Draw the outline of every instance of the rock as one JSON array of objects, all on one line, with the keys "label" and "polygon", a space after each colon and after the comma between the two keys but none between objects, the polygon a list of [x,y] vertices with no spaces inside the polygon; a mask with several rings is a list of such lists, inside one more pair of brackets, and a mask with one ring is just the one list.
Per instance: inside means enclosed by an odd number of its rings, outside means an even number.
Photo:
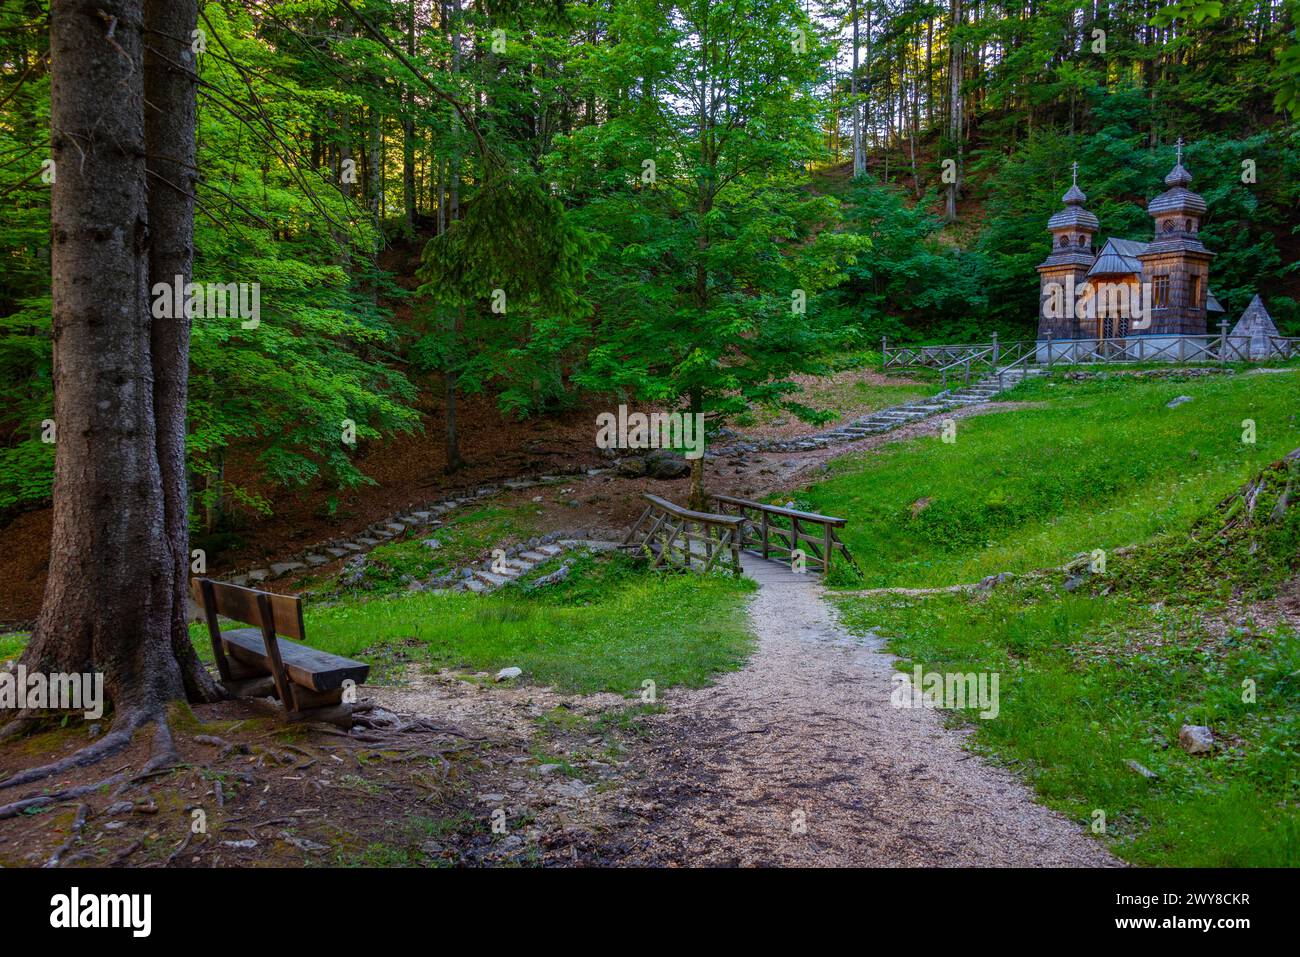
[{"label": "rock", "polygon": [[570,572],[570,565],[566,562],[552,572],[539,578],[531,584],[531,588],[539,588],[554,584],[566,580]]},{"label": "rock", "polygon": [[431,538],[429,539],[423,540],[421,544],[425,547],[431,550],[436,550],[442,547],[440,541],[435,538]]},{"label": "rock", "polygon": [[1159,775],[1152,771],[1133,759],[1126,760],[1126,765],[1132,770],[1148,780],[1153,780],[1158,779]]},{"label": "rock", "polygon": [[523,839],[517,835],[509,835],[500,842],[500,847],[504,850],[512,850],[519,847],[523,844]]},{"label": "rock", "polygon": [[1184,395],[1175,398],[1168,402],[1166,406],[1168,408],[1175,408],[1188,402],[1192,401],[1192,397]]},{"label": "rock", "polygon": [[988,576],[980,581],[975,587],[975,590],[985,592],[990,591],[1008,581],[1012,580],[1014,576],[1010,573],[999,573],[997,574]]},{"label": "rock", "polygon": [[658,449],[650,452],[645,458],[646,473],[649,477],[664,480],[681,478],[690,474],[691,467],[689,462],[682,456],[670,450],[664,449]]},{"label": "rock", "polygon": [[592,786],[585,783],[579,780],[572,779],[556,785],[551,788],[556,794],[563,797],[580,798],[586,797]]},{"label": "rock", "polygon": [[543,776],[551,774],[561,768],[561,765],[557,763],[546,763],[548,764],[543,764],[538,767],[538,773]]},{"label": "rock", "polygon": [[281,832],[281,836],[285,841],[301,851],[307,852],[316,853],[328,850],[328,846],[303,838],[292,836],[285,832]]},{"label": "rock", "polygon": [[1183,725],[1179,733],[1179,745],[1186,752],[1193,755],[1210,754],[1214,752],[1214,740],[1211,728],[1204,726]]},{"label": "rock", "polygon": [[366,560],[364,556],[357,556],[345,562],[344,571],[339,577],[339,584],[345,587],[354,588],[362,584],[365,577],[365,566]]},{"label": "rock", "polygon": [[478,796],[481,803],[491,804],[501,802],[505,800],[505,795],[496,793],[490,793]]},{"label": "rock", "polygon": [[104,813],[109,816],[130,813],[134,808],[134,803],[131,801],[120,801],[112,804],[107,807]]},{"label": "rock", "polygon": [[1079,576],[1072,576],[1066,580],[1063,587],[1066,592],[1074,592],[1086,582],[1086,578]]},{"label": "rock", "polygon": [[915,501],[911,507],[911,515],[914,519],[922,512],[932,504],[933,499],[930,497],[924,497]]},{"label": "rock", "polygon": [[272,575],[279,576],[305,567],[302,563],[292,561],[273,564],[269,567]]},{"label": "rock", "polygon": [[500,670],[495,677],[495,681],[499,682],[520,677],[522,674],[522,669],[515,667],[508,667]]},{"label": "rock", "polygon": [[646,474],[646,462],[645,458],[638,456],[632,456],[621,459],[617,464],[617,472],[620,476],[632,478],[641,477]]},{"label": "rock", "polygon": [[222,845],[227,847],[239,849],[251,849],[258,846],[258,842],[253,839],[244,839],[236,841],[221,841]]},{"label": "rock", "polygon": [[305,559],[308,565],[317,566],[328,564],[329,559],[323,556],[316,554],[306,554]]}]

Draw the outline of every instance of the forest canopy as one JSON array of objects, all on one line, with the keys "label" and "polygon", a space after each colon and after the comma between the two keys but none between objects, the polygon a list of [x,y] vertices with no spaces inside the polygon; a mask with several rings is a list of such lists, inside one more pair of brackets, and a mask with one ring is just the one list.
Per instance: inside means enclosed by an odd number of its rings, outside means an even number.
[{"label": "forest canopy", "polygon": [[[544,0],[303,0],[203,2],[193,41],[198,87],[194,282],[259,285],[260,313],[253,327],[238,315],[194,315],[187,446],[193,525],[216,531],[233,509],[268,510],[270,489],[319,483],[344,488],[369,481],[356,455],[368,443],[426,427],[419,400],[429,395],[453,447],[457,395],[486,394],[508,415],[530,416],[598,394],[703,412],[714,427],[757,403],[817,419],[798,399],[790,379],[890,339],[933,342],[1033,337],[1045,220],[1058,206],[1074,161],[1106,235],[1145,239],[1151,227],[1143,206],[1159,189],[1178,137],[1208,208],[1202,239],[1216,254],[1210,284],[1233,319],[1258,291],[1284,334],[1299,335],[1300,61],[1294,0],[1113,4],[752,0]],[[0,21],[0,515],[47,502],[51,476],[50,101],[48,2],[2,0]],[[226,464],[235,453],[254,456],[265,485],[227,481]]]}]

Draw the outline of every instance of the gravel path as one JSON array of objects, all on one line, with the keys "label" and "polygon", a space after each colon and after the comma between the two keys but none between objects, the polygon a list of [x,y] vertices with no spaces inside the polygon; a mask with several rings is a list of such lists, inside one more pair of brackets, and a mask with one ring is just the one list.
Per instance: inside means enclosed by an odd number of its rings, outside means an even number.
[{"label": "gravel path", "polygon": [[1030,791],[1008,772],[989,765],[962,747],[962,732],[945,730],[935,711],[891,707],[893,658],[879,650],[883,642],[851,636],[839,624],[815,577],[792,575],[785,566],[746,556],[746,572],[761,583],[750,612],[760,643],[745,669],[725,675],[714,687],[670,694],[645,771],[645,797],[657,811],[630,848],[627,863],[682,865],[947,866],[1118,866],[1118,862],[1079,826],[1034,802]]}]

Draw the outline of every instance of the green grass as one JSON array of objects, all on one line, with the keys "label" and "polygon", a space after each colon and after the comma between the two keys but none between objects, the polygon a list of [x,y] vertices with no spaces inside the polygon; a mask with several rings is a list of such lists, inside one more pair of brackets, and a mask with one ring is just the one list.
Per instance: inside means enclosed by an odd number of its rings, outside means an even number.
[{"label": "green grass", "polygon": [[[961,596],[840,598],[844,622],[858,632],[875,626],[896,653],[932,672],[997,672],[1000,676],[1000,713],[985,721],[968,714],[976,745],[1027,776],[1045,802],[1083,824],[1092,824],[1094,809],[1104,810],[1111,849],[1134,863],[1174,866],[1298,866],[1300,861],[1300,641],[1295,634],[1243,628],[1217,638],[1207,632],[1197,608],[1165,608],[1140,599],[1047,593],[1037,586],[996,592],[984,601]],[[1212,757],[1192,757],[1177,747],[1178,731],[1184,723],[1209,725],[1224,748]],[[1150,781],[1127,766],[1132,759],[1159,774]],[[1243,702],[1243,680],[1255,681],[1256,702]]]},{"label": "green grass", "polygon": [[[913,380],[909,382],[879,383],[848,379],[823,378],[804,386],[801,392],[791,396],[793,400],[812,408],[831,411],[833,418],[838,418],[851,410],[855,415],[863,415],[886,408],[902,404],[937,393],[941,387],[938,379],[929,369],[917,369],[897,374],[891,373],[891,378]],[[743,428],[781,424],[794,418],[791,412],[779,408],[759,407],[737,418],[735,423]],[[876,352],[873,360],[864,367],[878,372],[879,356]]]},{"label": "green grass", "polygon": [[16,659],[26,645],[29,635],[21,632],[0,634],[0,662]]},{"label": "green grass", "polygon": [[[976,580],[990,574],[1060,564],[1078,552],[1128,545],[1166,529],[1185,527],[1260,467],[1300,445],[1300,375],[1286,373],[1178,381],[1148,381],[1116,378],[1080,383],[1031,380],[1009,394],[1010,400],[1043,403],[1041,407],[976,417],[958,423],[956,443],[946,444],[937,436],[890,444],[874,452],[836,460],[826,481],[791,496],[799,507],[850,519],[842,535],[864,573],[860,584],[868,587],[941,585]],[[1243,421],[1256,421],[1256,444],[1242,443]],[[1176,395],[1192,395],[1193,401],[1171,410],[1165,404]]]},{"label": "green grass", "polygon": [[[718,672],[740,668],[752,647],[745,612],[746,597],[755,586],[747,580],[715,576],[662,574],[634,566],[623,555],[577,563],[569,581],[534,592],[515,586],[484,596],[458,592],[441,594],[417,592],[365,600],[349,600],[328,608],[305,605],[304,618],[311,646],[364,661],[383,657],[385,645],[400,646],[400,653],[435,668],[448,667],[491,672],[507,666],[521,667],[527,680],[569,692],[639,693],[644,680],[653,680],[660,689],[678,685],[697,687],[708,683]],[[201,654],[210,655],[205,629],[198,625],[191,630]]]}]

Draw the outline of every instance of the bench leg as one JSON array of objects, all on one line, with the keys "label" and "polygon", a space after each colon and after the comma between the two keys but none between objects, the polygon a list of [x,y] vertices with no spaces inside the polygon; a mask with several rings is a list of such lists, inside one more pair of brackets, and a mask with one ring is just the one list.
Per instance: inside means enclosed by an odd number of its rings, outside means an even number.
[{"label": "bench leg", "polygon": [[294,685],[292,691],[296,700],[291,704],[286,703],[286,720],[291,722],[306,721],[325,721],[350,729],[354,704],[342,702],[342,689],[320,692]]},{"label": "bench leg", "polygon": [[286,721],[291,722],[305,722],[320,721],[334,724],[345,729],[351,729],[353,722],[352,718],[354,705],[347,703],[340,703],[335,705],[291,711],[286,712]]}]

